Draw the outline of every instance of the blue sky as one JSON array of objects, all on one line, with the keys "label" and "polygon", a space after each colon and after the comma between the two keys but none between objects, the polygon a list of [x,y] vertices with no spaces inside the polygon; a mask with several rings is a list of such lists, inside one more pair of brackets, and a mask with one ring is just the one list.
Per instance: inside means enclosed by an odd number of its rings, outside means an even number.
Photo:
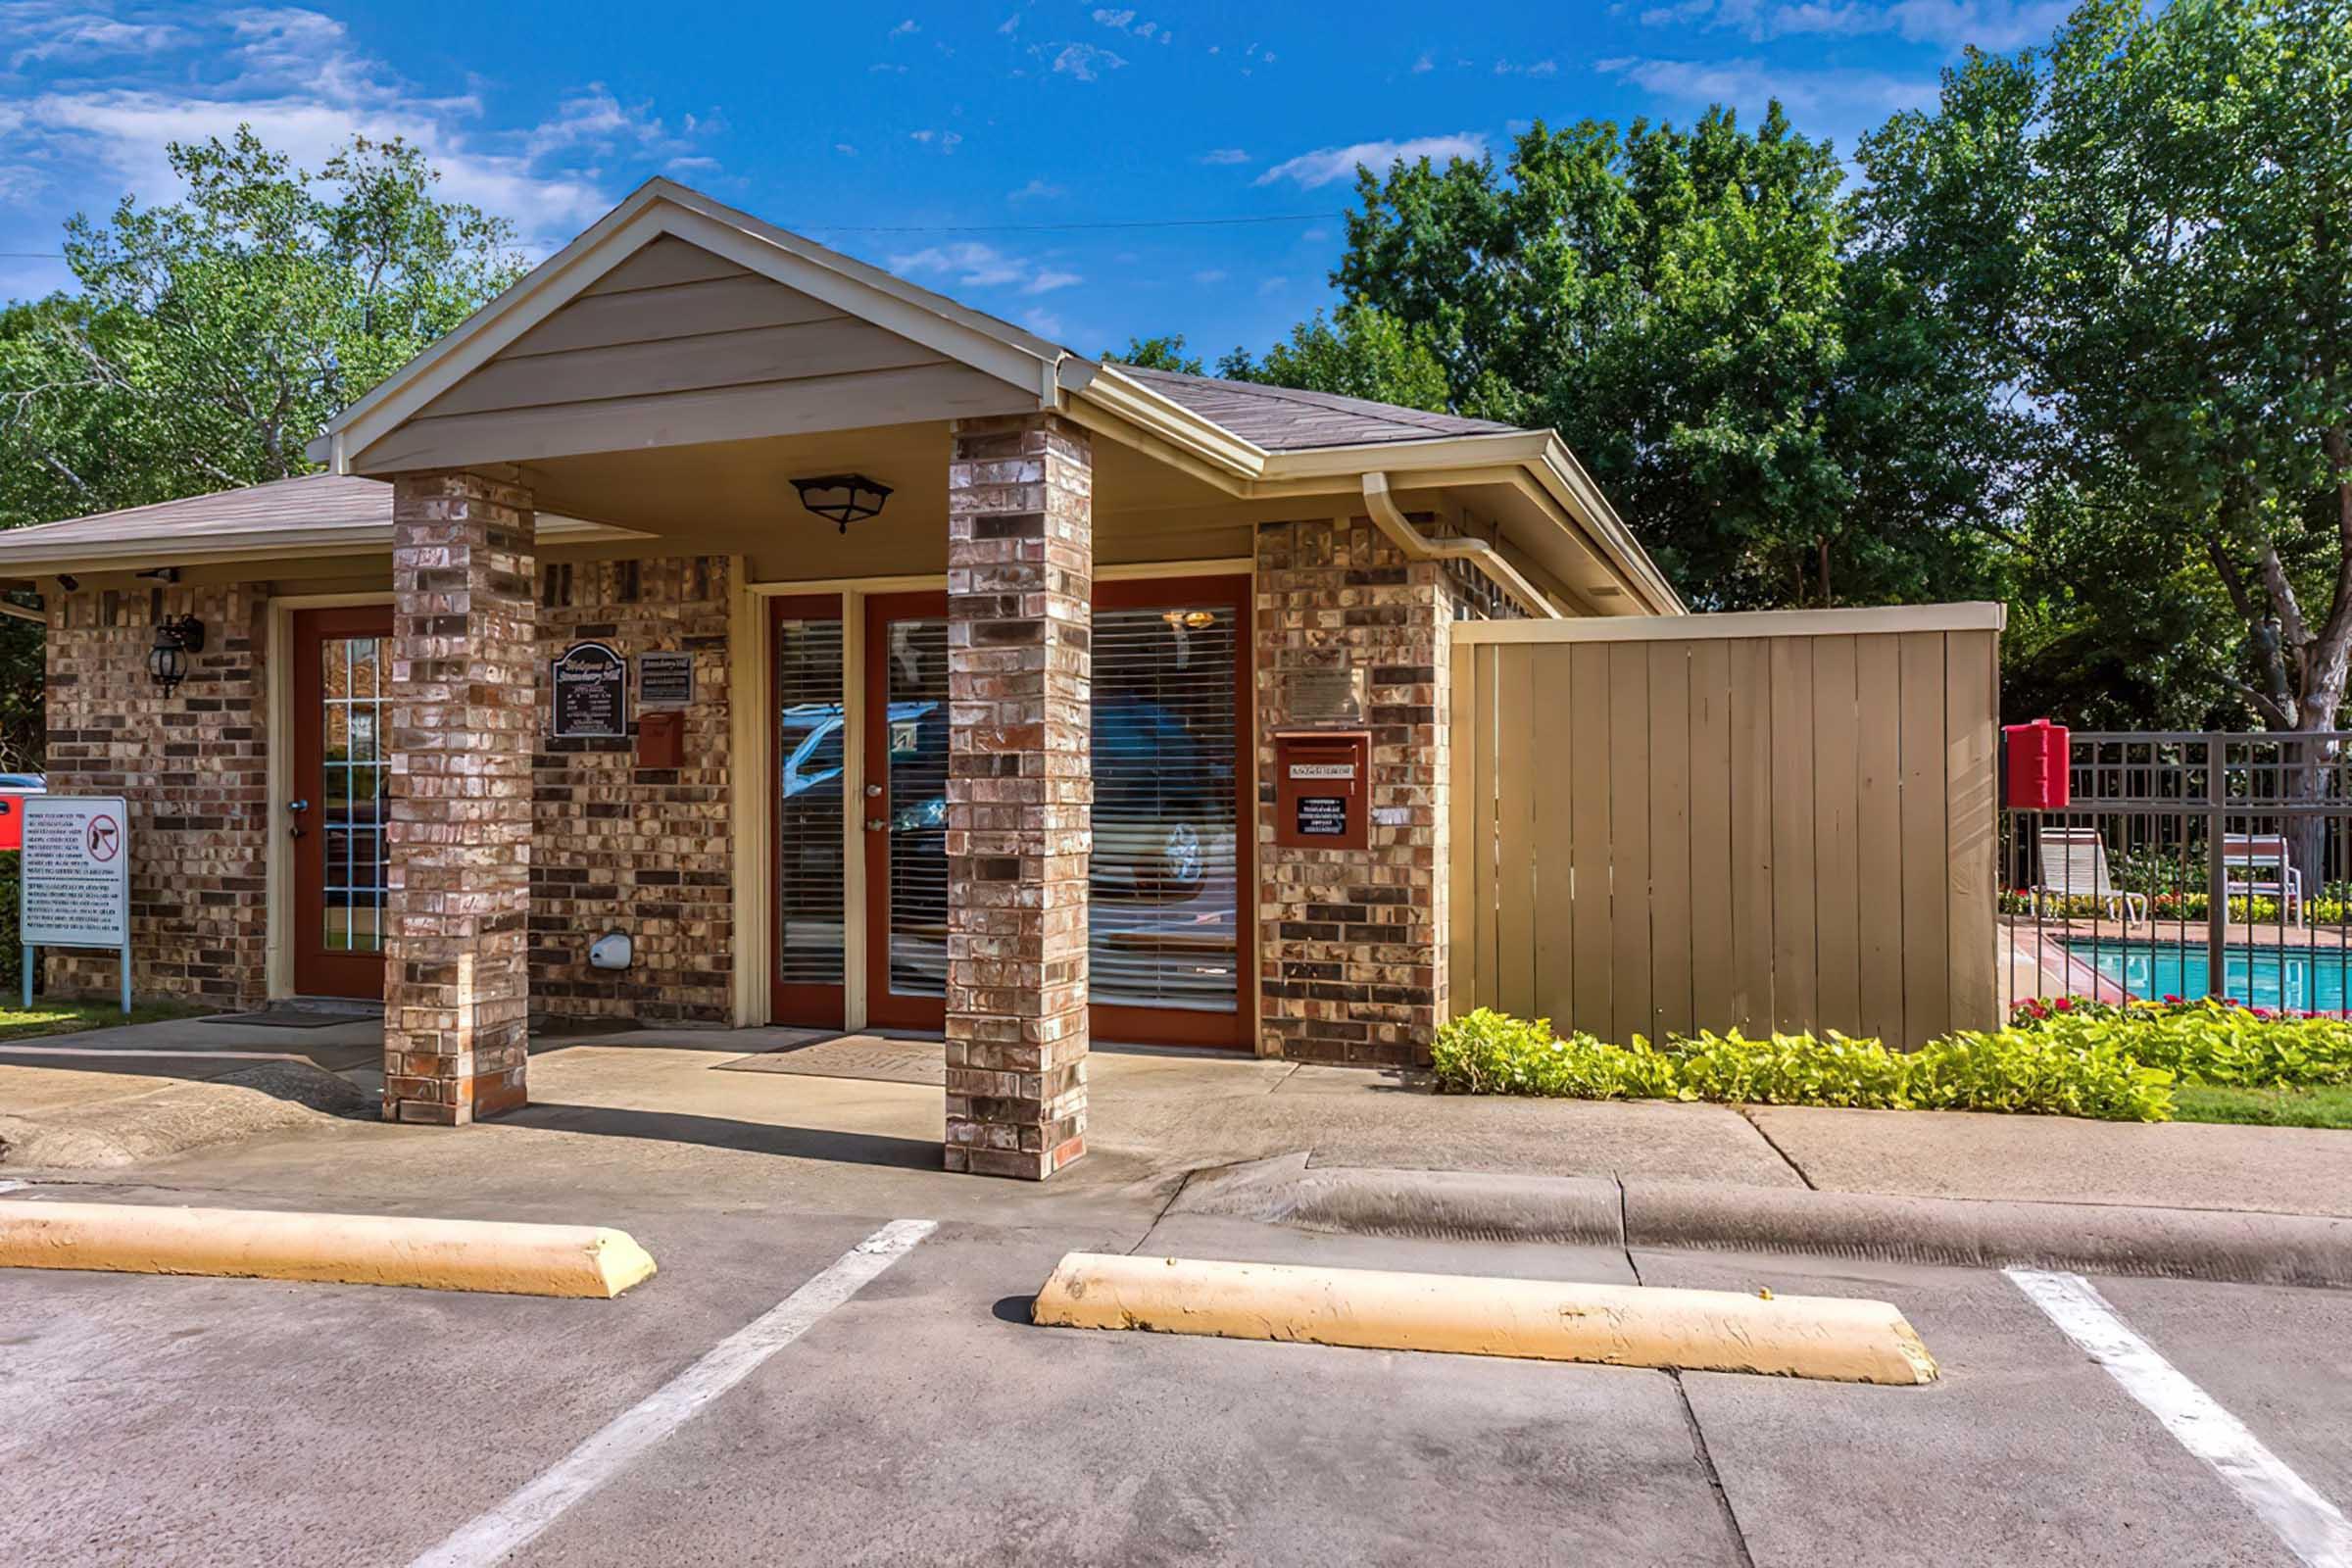
[{"label": "blue sky", "polygon": [[583,227],[648,174],[663,173],[1091,353],[1151,332],[1179,331],[1211,357],[1239,342],[1258,351],[1330,296],[1353,163],[1414,153],[1499,150],[1532,120],[1689,118],[1718,99],[1752,115],[1778,94],[1799,125],[1850,147],[1857,133],[1934,94],[1937,71],[1971,41],[2004,50],[2044,37],[2065,8],[2033,0],[1629,0],[1535,7],[1495,0],[1132,6],[1031,0],[956,4],[608,5],[587,0],[430,0],[293,8],[0,0],[0,298],[35,296],[67,281],[56,252],[67,216],[172,193],[165,144],[228,131],[243,120],[313,167],[353,130],[420,142],[445,171],[445,190],[515,220],[539,255]]}]

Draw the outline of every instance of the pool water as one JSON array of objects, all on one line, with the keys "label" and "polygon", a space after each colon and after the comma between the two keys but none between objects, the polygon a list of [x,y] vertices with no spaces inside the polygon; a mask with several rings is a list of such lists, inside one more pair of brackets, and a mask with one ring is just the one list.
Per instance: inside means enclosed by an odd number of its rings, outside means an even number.
[{"label": "pool water", "polygon": [[[2231,947],[2225,950],[2223,994],[2250,1006],[2300,1011],[2343,1011],[2352,993],[2352,950]],[[2102,978],[2121,985],[2136,1000],[2157,1000],[2169,995],[2195,999],[2208,993],[2209,960],[2205,947],[2111,940],[2067,943],[2069,955],[2093,965]]]}]

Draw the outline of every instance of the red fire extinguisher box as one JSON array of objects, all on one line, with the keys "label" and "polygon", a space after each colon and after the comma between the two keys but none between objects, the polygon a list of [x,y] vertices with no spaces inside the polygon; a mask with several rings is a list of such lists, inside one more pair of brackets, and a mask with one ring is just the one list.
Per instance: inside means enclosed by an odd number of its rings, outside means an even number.
[{"label": "red fire extinguisher box", "polygon": [[2002,728],[2006,760],[2004,775],[2004,805],[2013,809],[2063,810],[2070,805],[2069,730],[2044,719]]}]

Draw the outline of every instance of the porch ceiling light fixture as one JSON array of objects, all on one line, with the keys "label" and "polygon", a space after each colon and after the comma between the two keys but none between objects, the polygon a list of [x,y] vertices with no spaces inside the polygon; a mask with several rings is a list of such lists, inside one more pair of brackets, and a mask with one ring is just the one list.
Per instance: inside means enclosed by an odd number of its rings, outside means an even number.
[{"label": "porch ceiling light fixture", "polygon": [[792,479],[804,507],[813,514],[835,520],[844,535],[851,522],[863,520],[879,514],[892,489],[859,472]]},{"label": "porch ceiling light fixture", "polygon": [[202,652],[205,640],[204,622],[191,614],[165,617],[156,623],[154,642],[148,658],[148,671],[167,697],[185,679],[188,669],[188,654]]}]

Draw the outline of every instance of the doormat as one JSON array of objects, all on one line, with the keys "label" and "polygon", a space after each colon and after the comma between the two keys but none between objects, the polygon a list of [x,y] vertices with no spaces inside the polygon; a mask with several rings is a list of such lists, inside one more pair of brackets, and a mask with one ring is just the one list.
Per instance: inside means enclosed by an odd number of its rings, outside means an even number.
[{"label": "doormat", "polygon": [[898,1038],[867,1032],[841,1035],[745,1057],[724,1064],[719,1070],[760,1072],[878,1081],[941,1087],[945,1081],[943,1041],[929,1038]]},{"label": "doormat", "polygon": [[274,1005],[255,1012],[210,1015],[198,1020],[205,1023],[253,1027],[314,1029],[345,1024],[380,1021],[381,1008],[370,1008],[364,1004],[356,1004],[348,1009],[299,1005]]}]

